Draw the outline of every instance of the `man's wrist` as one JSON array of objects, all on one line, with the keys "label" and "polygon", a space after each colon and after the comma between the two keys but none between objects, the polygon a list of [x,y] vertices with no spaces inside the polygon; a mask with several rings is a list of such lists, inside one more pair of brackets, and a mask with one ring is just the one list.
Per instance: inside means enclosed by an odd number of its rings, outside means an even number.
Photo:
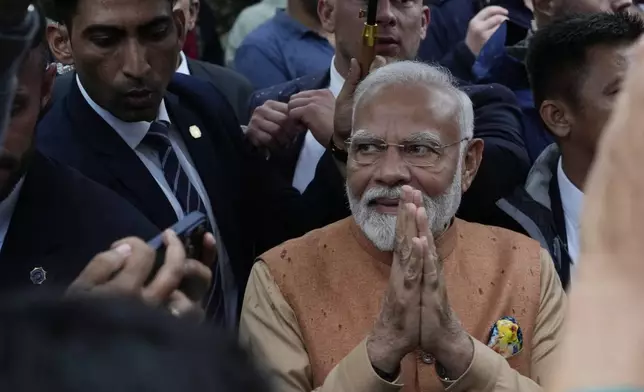
[{"label": "man's wrist", "polygon": [[450,334],[450,338],[442,339],[440,343],[432,353],[435,357],[436,361],[444,370],[440,376],[450,380],[455,380],[461,377],[468,369],[473,359],[474,353],[474,346],[470,336],[465,331],[461,331],[455,334]]},{"label": "man's wrist", "polygon": [[[373,368],[376,369],[378,374],[382,373],[389,376],[396,375],[396,378],[400,368],[400,363],[402,359],[402,356],[394,354],[388,345],[382,344],[380,339],[369,337],[366,343],[367,353],[370,362]],[[387,376],[382,378],[387,379]]]}]

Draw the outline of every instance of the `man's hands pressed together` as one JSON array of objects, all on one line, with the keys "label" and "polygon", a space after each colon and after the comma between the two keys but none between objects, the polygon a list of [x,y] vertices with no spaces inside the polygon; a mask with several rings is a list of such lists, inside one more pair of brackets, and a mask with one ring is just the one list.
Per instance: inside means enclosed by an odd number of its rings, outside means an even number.
[{"label": "man's hands pressed together", "polygon": [[430,230],[427,212],[423,205],[421,192],[405,185],[399,202],[394,251],[389,284],[383,303],[380,315],[367,339],[367,352],[373,366],[384,373],[394,375],[398,373],[401,361],[406,355],[419,349],[428,354],[432,355],[445,370],[445,376],[451,379],[459,378],[468,368],[473,356],[473,344],[469,336],[462,328],[448,301],[442,267],[437,255],[433,237]]},{"label": "man's hands pressed together", "polygon": [[[173,315],[182,317],[187,316],[203,319],[204,313],[201,302],[209,290],[212,276],[209,266],[216,260],[216,250],[214,237],[209,233],[204,236],[204,260],[200,261],[186,258],[184,246],[174,232],[167,230],[164,234],[164,242],[166,246],[165,261],[154,277],[146,284],[153,269],[156,252],[139,238],[126,238],[115,243],[111,250],[101,253],[94,257],[68,289],[68,294],[127,295],[137,297],[147,304],[154,307],[166,307]],[[190,285],[190,292],[183,292],[178,289],[184,278],[199,283]]]}]

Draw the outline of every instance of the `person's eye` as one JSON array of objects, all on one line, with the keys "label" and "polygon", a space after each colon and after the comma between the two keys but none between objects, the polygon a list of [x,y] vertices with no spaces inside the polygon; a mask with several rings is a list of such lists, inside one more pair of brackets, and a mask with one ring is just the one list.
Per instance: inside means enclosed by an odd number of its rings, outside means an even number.
[{"label": "person's eye", "polygon": [[149,34],[149,38],[154,41],[158,41],[162,40],[167,37],[169,32],[170,32],[170,27],[167,25],[164,25],[156,27],[155,28],[151,30]]},{"label": "person's eye", "polygon": [[429,155],[438,154],[438,148],[427,144],[414,143],[416,144],[410,144],[405,146],[405,153],[415,156],[427,156]]},{"label": "person's eye", "polygon": [[382,145],[375,143],[361,142],[363,143],[356,143],[355,146],[355,150],[357,153],[364,154],[371,154],[379,152],[381,152],[383,149]]},{"label": "person's eye", "polygon": [[89,38],[92,43],[97,46],[103,48],[108,48],[116,44],[118,40],[115,36],[100,34],[102,35],[94,35]]}]

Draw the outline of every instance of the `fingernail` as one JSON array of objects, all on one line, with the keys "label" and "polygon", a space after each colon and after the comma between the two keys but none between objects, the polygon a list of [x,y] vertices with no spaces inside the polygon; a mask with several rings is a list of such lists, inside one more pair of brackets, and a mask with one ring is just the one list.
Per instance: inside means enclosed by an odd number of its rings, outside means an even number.
[{"label": "fingernail", "polygon": [[132,249],[130,245],[125,243],[118,246],[114,249],[118,254],[125,258],[129,257],[132,253]]}]

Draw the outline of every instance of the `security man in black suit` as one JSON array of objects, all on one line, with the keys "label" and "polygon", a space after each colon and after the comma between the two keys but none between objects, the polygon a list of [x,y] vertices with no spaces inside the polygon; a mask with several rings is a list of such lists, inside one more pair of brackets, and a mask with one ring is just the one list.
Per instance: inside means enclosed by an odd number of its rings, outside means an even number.
[{"label": "security man in black suit", "polygon": [[[150,272],[154,253],[141,239],[123,238],[133,236],[149,239],[159,233],[159,229],[130,204],[111,190],[83,176],[77,171],[45,157],[34,145],[35,128],[41,109],[48,100],[56,68],[46,62],[47,49],[44,39],[45,19],[35,9],[17,19],[39,26],[33,45],[20,65],[17,79],[18,83],[15,97],[11,103],[10,123],[3,133],[3,141],[0,153],[0,262],[4,266],[0,277],[0,292],[5,293],[26,288],[58,290],[69,286],[85,292],[97,290],[106,293],[127,293],[156,305],[166,304],[178,315],[198,309],[210,281],[210,273],[206,267],[193,260],[186,261],[183,246],[174,235],[166,234],[169,246],[166,261],[172,259],[173,263],[166,263],[144,288],[146,279]],[[203,281],[203,287],[190,298],[176,290],[182,276],[194,275]],[[210,255],[214,249],[214,238],[207,234],[205,246]],[[96,254],[111,249],[90,261]],[[27,9],[27,2],[22,2],[23,10]],[[185,264],[190,267],[177,269]]]},{"label": "security man in black suit", "polygon": [[[142,0],[134,2],[127,0],[62,0],[56,5],[71,35],[71,43],[77,74],[68,94],[54,105],[40,123],[38,144],[48,156],[74,167],[90,178],[109,187],[128,200],[159,228],[165,228],[189,212],[200,211],[206,215],[217,240],[218,258],[215,285],[226,297],[222,311],[229,326],[233,328],[237,317],[237,302],[241,297],[255,256],[262,251],[303,233],[305,228],[292,218],[306,216],[313,222],[324,221],[325,208],[319,208],[320,200],[336,198],[343,204],[342,191],[324,186],[322,176],[306,195],[301,195],[279,176],[267,171],[266,163],[243,139],[233,110],[220,91],[207,82],[176,73],[176,60],[183,38],[183,12],[172,10],[172,0]],[[334,164],[329,155],[321,166]]]},{"label": "security man in black suit", "polygon": [[[319,14],[325,28],[336,37],[336,54],[329,70],[326,74],[308,76],[255,93],[251,99],[250,109],[253,114],[245,134],[257,146],[270,150],[270,161],[301,191],[306,190],[315,173],[317,160],[329,147],[338,153],[339,161],[343,159],[344,140],[350,134],[351,118],[346,116],[343,125],[334,124],[335,101],[349,73],[351,57],[358,58],[361,50],[361,31],[363,23],[357,16],[360,12],[359,2],[320,2]],[[473,185],[464,196],[458,216],[470,221],[485,223],[491,219],[489,213],[495,211],[494,202],[525,180],[529,167],[529,159],[522,138],[522,116],[513,94],[501,85],[474,85],[462,87],[473,102],[475,114],[475,136],[485,141],[482,163]],[[376,53],[388,59],[414,59],[421,40],[425,35],[429,19],[429,9],[419,0],[404,2],[381,0],[377,16],[378,36]],[[346,203],[335,208],[334,217],[343,218],[350,214]],[[341,172],[332,168],[336,182],[344,183]]]}]

